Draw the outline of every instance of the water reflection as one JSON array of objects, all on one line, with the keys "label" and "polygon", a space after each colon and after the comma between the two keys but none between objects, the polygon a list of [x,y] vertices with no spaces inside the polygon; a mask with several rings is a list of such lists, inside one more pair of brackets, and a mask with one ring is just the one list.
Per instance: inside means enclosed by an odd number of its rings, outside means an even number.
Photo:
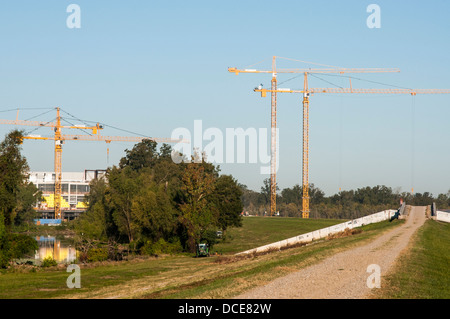
[{"label": "water reflection", "polygon": [[77,256],[77,252],[75,248],[71,246],[71,244],[65,241],[61,241],[61,240],[53,236],[36,236],[35,238],[39,246],[39,250],[36,251],[35,258],[36,261],[43,261],[45,258],[50,257],[54,259],[58,263],[70,263],[76,260]]}]

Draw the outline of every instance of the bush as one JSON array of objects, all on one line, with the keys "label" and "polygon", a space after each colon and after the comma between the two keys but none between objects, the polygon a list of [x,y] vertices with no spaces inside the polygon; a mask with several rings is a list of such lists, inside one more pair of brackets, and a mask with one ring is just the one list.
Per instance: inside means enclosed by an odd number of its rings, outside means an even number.
[{"label": "bush", "polygon": [[108,249],[104,248],[91,248],[87,253],[87,261],[90,262],[100,261],[104,261],[108,259]]},{"label": "bush", "polygon": [[10,256],[9,251],[3,251],[1,248],[0,251],[0,269],[4,269],[8,267],[10,260]]},{"label": "bush", "polygon": [[51,256],[44,258],[41,264],[41,267],[49,267],[56,266],[57,264],[56,260],[53,259],[53,257],[49,257]]},{"label": "bush", "polygon": [[27,255],[33,254],[35,250],[39,248],[36,240],[28,236],[19,234],[4,234],[4,236],[0,238],[0,268],[8,268],[9,263],[12,259],[21,258]]},{"label": "bush", "polygon": [[[8,266],[11,259],[10,244],[10,243],[7,236],[3,236],[1,237],[0,238],[0,268],[6,269]],[[1,217],[1,213],[0,212],[0,217]],[[1,219],[0,218],[0,223],[1,221]]]},{"label": "bush", "polygon": [[140,253],[144,255],[150,255],[171,254],[178,253],[182,251],[182,246],[179,240],[180,239],[177,239],[171,242],[168,242],[161,238],[157,242],[153,242],[149,240],[144,243],[139,249]]},{"label": "bush", "polygon": [[206,242],[209,246],[209,247],[211,250],[213,246],[218,243],[217,235],[216,231],[212,230],[207,230],[203,235],[200,241],[201,243]]},{"label": "bush", "polygon": [[14,258],[20,258],[25,256],[28,255],[34,254],[35,250],[38,250],[39,248],[37,241],[33,238],[26,235],[18,234],[11,234],[10,237],[10,247],[11,257]]}]

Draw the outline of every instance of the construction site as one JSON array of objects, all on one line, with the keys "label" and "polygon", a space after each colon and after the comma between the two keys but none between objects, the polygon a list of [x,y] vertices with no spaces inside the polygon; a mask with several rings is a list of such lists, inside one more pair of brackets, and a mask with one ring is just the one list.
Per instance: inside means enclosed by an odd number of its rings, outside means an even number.
[{"label": "construction site", "polygon": [[[156,142],[167,143],[187,143],[188,141],[177,139],[131,136],[104,136],[100,135],[100,130],[104,128],[97,122],[95,126],[73,125],[61,125],[61,121],[60,108],[55,108],[56,114],[56,122],[46,122],[23,120],[18,119],[20,110],[17,108],[17,113],[16,120],[0,120],[0,124],[24,126],[49,127],[54,130],[54,136],[50,137],[45,137],[35,134],[28,134],[22,138],[26,140],[50,140],[54,141],[54,166],[55,170],[52,172],[29,172],[29,182],[35,184],[42,193],[45,200],[36,204],[35,209],[40,213],[42,218],[35,221],[38,223],[55,224],[60,224],[62,220],[68,221],[77,217],[87,209],[87,203],[85,197],[89,192],[89,184],[92,180],[104,177],[107,169],[88,170],[78,173],[62,172],[62,151],[64,142],[68,140],[77,141],[101,141],[109,144],[114,141],[127,142],[139,142],[148,139]],[[62,134],[62,129],[74,129],[81,130],[88,133],[88,135],[72,135]],[[70,117],[72,114],[66,112]],[[92,134],[86,131],[91,130]],[[109,156],[109,147],[107,152]]]},{"label": "construction site", "polygon": [[[436,1],[426,5],[412,1],[405,5],[382,0],[377,3],[284,1],[275,5],[263,2],[177,3],[142,2],[130,4],[81,1],[76,4],[29,3],[26,8],[15,3],[0,5],[4,47],[1,55],[0,152],[0,299],[146,299],[145,309],[158,309],[170,316],[246,316],[253,314],[286,317],[304,307],[298,300],[345,299],[449,299],[450,195],[449,137],[450,99],[450,49],[445,30],[450,30],[450,3]],[[343,303],[333,308],[313,303],[311,314],[324,310],[350,309]],[[376,307],[384,316],[385,307]]]},{"label": "construction site", "polygon": [[[61,196],[60,200],[61,214],[61,220],[68,221],[77,218],[82,213],[86,211],[87,205],[87,200],[86,196],[90,189],[89,184],[93,179],[102,178],[105,174],[106,170],[86,170],[83,172],[63,172],[61,178]],[[44,200],[37,203],[35,208],[43,220],[53,220],[55,216],[55,186],[56,176],[55,172],[29,172],[29,182],[33,183],[41,191]],[[44,222],[40,219],[39,223]]]}]

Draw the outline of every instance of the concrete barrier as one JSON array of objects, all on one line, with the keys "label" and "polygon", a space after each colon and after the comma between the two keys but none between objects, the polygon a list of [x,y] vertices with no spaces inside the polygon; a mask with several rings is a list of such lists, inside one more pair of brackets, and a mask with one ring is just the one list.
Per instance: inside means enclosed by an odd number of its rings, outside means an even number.
[{"label": "concrete barrier", "polygon": [[284,247],[299,244],[305,244],[319,239],[326,238],[327,236],[341,232],[348,228],[349,229],[360,227],[364,225],[375,223],[390,219],[398,210],[386,210],[381,212],[380,212],[335,225],[303,234],[280,241],[262,246],[238,253],[236,255],[259,253],[265,252],[271,250],[279,250]]},{"label": "concrete barrier", "polygon": [[436,220],[444,222],[450,223],[450,213],[448,212],[440,211],[436,211],[435,221]]}]

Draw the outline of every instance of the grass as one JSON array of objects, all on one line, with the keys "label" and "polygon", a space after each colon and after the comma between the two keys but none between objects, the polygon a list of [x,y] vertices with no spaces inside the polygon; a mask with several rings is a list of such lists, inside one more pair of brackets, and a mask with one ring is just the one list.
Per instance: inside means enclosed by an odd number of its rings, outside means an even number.
[{"label": "grass", "polygon": [[261,218],[252,217],[245,218],[242,229],[229,230],[227,241],[217,247],[223,251],[225,255],[206,258],[195,258],[186,255],[172,256],[165,256],[157,258],[137,258],[133,260],[120,262],[108,262],[85,265],[81,265],[81,289],[68,289],[65,283],[69,275],[64,265],[46,269],[39,269],[35,272],[21,272],[20,267],[14,272],[0,272],[0,298],[108,298],[112,297],[119,298],[229,298],[255,286],[259,285],[323,259],[331,254],[361,243],[385,230],[400,225],[402,221],[380,223],[363,226],[363,232],[352,236],[330,240],[322,240],[309,245],[258,256],[237,258],[233,253],[323,227],[342,222],[341,220],[308,220],[284,218]]},{"label": "grass", "polygon": [[374,298],[421,299],[450,299],[450,276],[449,272],[450,258],[450,224],[431,220],[427,220],[424,226],[420,228],[409,251],[400,258],[396,266],[396,271],[385,278],[380,291],[374,294]]},{"label": "grass", "polygon": [[[44,269],[40,269],[36,272],[26,272],[0,273],[0,299],[12,298],[17,299],[40,298],[61,298],[74,293],[76,291],[67,288],[66,281],[70,273],[67,273],[65,265]],[[82,288],[76,292],[94,290],[123,283],[129,280],[140,278],[147,276],[153,276],[167,270],[156,260],[146,259],[145,263],[141,261],[135,261],[119,263],[109,263],[93,265],[81,268],[81,280]]]},{"label": "grass", "polygon": [[237,228],[233,228],[227,231],[225,240],[215,246],[212,250],[224,254],[236,253],[289,238],[298,235],[337,224],[346,221],[337,219],[306,219],[278,217],[245,217],[243,220],[243,227]]}]

